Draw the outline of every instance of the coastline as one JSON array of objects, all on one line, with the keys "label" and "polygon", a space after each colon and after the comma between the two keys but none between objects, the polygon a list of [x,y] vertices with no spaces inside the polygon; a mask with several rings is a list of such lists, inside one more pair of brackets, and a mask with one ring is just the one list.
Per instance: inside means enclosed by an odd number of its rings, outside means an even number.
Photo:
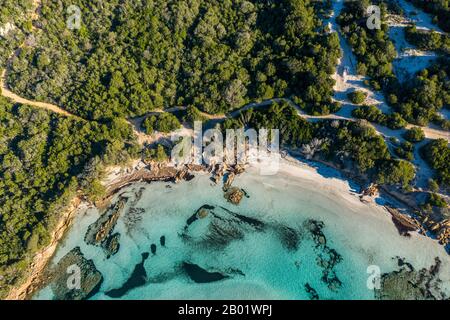
[{"label": "coastline", "polygon": [[39,287],[45,273],[45,269],[55,253],[59,244],[69,229],[74,219],[80,208],[85,202],[77,195],[70,203],[64,211],[64,213],[59,220],[57,226],[51,235],[51,241],[49,245],[39,251],[35,254],[29,267],[29,275],[19,287],[14,287],[5,298],[5,300],[27,300]]},{"label": "coastline", "polygon": [[[65,209],[59,220],[55,229],[51,235],[51,240],[49,245],[35,253],[24,281],[17,287],[13,287],[5,298],[5,300],[29,300],[32,296],[42,285],[45,281],[44,277],[46,268],[56,252],[59,244],[69,230],[74,219],[82,206],[89,206],[94,205],[99,208],[107,206],[110,200],[122,189],[134,183],[143,182],[149,183],[159,181],[174,181],[180,171],[173,167],[155,165],[151,170],[146,169],[146,165],[139,159],[134,159],[131,163],[120,166],[113,166],[106,168],[106,177],[101,181],[106,189],[106,194],[102,199],[94,204],[88,203],[81,195],[76,195],[70,202]],[[200,171],[206,168],[198,166],[192,166],[193,171]]]},{"label": "coastline", "polygon": [[[388,208],[395,204],[390,198],[402,202],[401,199],[397,199],[384,190],[380,196],[386,204],[379,204],[371,197],[372,201],[363,201],[361,197],[363,193],[363,187],[366,181],[360,177],[354,176],[331,163],[323,161],[301,159],[292,152],[287,156],[282,158],[280,171],[295,179],[317,183],[322,192],[329,192],[330,197],[337,196],[353,206],[367,205],[376,207],[385,212],[386,216],[380,215],[379,219],[392,219],[391,223],[395,225],[394,215]],[[172,182],[183,180],[180,175],[183,170],[154,163],[149,165],[137,158],[127,165],[107,168],[102,183],[106,189],[106,195],[102,200],[95,203],[96,208],[105,208],[114,196],[118,194],[121,190],[135,183],[150,183],[159,181]],[[61,217],[56,229],[52,234],[52,239],[49,245],[35,254],[30,269],[30,274],[20,286],[12,289],[5,300],[23,300],[30,299],[46,280],[44,279],[46,267],[54,256],[59,244],[70,228],[75,217],[82,205],[93,205],[83,200],[80,196],[76,196],[71,202]],[[189,166],[188,172],[211,172],[207,166]],[[414,209],[408,206],[406,214],[399,213],[404,216],[414,214]],[[351,190],[353,185],[360,190]],[[341,180],[337,185],[335,179]],[[436,239],[425,235],[435,241]],[[323,179],[318,179],[318,175]]]}]

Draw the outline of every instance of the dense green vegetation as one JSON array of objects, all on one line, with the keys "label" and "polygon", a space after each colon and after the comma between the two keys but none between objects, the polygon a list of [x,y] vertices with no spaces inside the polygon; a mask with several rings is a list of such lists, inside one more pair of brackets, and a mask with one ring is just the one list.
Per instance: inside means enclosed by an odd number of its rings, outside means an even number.
[{"label": "dense green vegetation", "polygon": [[70,4],[79,6],[82,11],[82,29],[70,31],[66,28],[67,4],[62,1],[43,0],[42,15],[39,20],[43,29],[35,46],[24,48],[14,64],[8,81],[15,92],[27,97],[54,102],[85,118],[96,119],[145,114],[155,108],[178,105],[193,105],[201,110],[211,113],[225,112],[237,108],[250,101],[269,99],[275,97],[291,97],[310,113],[327,113],[338,108],[331,100],[333,81],[330,76],[334,71],[336,60],[340,53],[338,35],[324,32],[315,5],[320,7],[321,2],[304,0],[260,1],[172,0],[168,1],[120,0],[106,1],[73,0]]},{"label": "dense green vegetation", "polygon": [[0,296],[7,292],[8,286],[15,283],[29,263],[29,259],[35,251],[48,244],[50,233],[54,228],[64,207],[73,197],[78,189],[83,189],[88,196],[92,194],[94,200],[102,191],[96,182],[102,164],[112,164],[125,161],[137,151],[133,143],[133,134],[129,125],[119,118],[108,125],[91,122],[77,121],[46,112],[19,105],[13,105],[3,98],[0,98],[0,289]]},{"label": "dense green vegetation", "polygon": [[418,127],[413,127],[405,132],[404,137],[404,138],[410,142],[416,143],[419,142],[423,141],[425,138],[425,134],[422,128]]},{"label": "dense green vegetation", "polygon": [[378,183],[391,185],[394,184],[402,184],[403,187],[407,188],[410,182],[414,179],[415,175],[415,171],[414,167],[410,162],[403,160],[394,160],[388,161],[382,163],[379,169],[377,179]]},{"label": "dense green vegetation", "polygon": [[433,207],[440,207],[442,208],[447,207],[447,203],[444,198],[435,193],[430,193],[429,197],[427,200],[427,204],[431,205]]},{"label": "dense green vegetation", "polygon": [[396,155],[403,159],[410,161],[412,161],[414,158],[414,153],[413,155],[414,150],[414,146],[411,142],[405,141],[406,142],[401,143],[395,150]]},{"label": "dense green vegetation", "polygon": [[[450,108],[450,60],[447,58],[442,58],[430,67],[421,71],[410,81],[404,84],[401,91],[398,96],[398,102],[393,106],[408,122],[417,124],[425,127],[430,121],[435,121],[440,118],[437,113],[443,108]],[[443,123],[445,128],[445,120]]]},{"label": "dense green vegetation", "polygon": [[353,110],[352,115],[357,118],[361,119],[365,119],[371,122],[377,123],[388,127],[392,129],[399,129],[404,127],[408,124],[402,117],[399,113],[394,112],[394,113],[388,115],[383,113],[377,106],[369,105],[371,106],[362,106],[357,108]]},{"label": "dense green vegetation", "polygon": [[414,167],[409,162],[392,159],[384,140],[373,128],[363,121],[358,122],[338,121],[326,121],[311,123],[298,116],[295,109],[286,102],[279,104],[275,103],[265,109],[260,108],[256,110],[250,109],[243,112],[236,118],[226,120],[223,125],[223,129],[248,127],[255,128],[279,128],[282,145],[291,149],[301,147],[304,154],[335,163],[343,168],[386,184],[396,184],[407,185],[414,177]]},{"label": "dense green vegetation", "polygon": [[178,129],[182,127],[177,117],[172,114],[167,112],[164,112],[159,114],[150,116],[145,119],[142,125],[145,130],[147,134],[152,134],[156,131],[164,133],[169,133]]},{"label": "dense green vegetation", "polygon": [[449,188],[450,186],[450,148],[447,141],[443,139],[434,140],[429,143],[421,150],[424,158],[433,169],[435,169],[438,182],[444,187]]},{"label": "dense green vegetation", "polygon": [[[380,30],[376,29],[370,30],[367,26],[367,19],[366,10],[369,5],[374,4],[367,0],[360,1],[346,1],[342,12],[338,19],[341,29],[345,36],[358,60],[357,70],[359,74],[368,76],[372,79],[371,84],[376,90],[384,89],[396,82],[393,72],[392,61],[396,58],[397,53],[393,44],[389,38],[388,26],[383,22]],[[382,22],[386,21],[385,18],[387,11],[387,7],[385,3],[381,1],[380,5],[382,17]]]},{"label": "dense green vegetation", "polygon": [[406,40],[420,49],[425,50],[437,51],[442,52],[446,54],[450,54],[450,36],[436,32],[432,32],[424,30],[419,30],[414,26],[406,28],[405,34]]},{"label": "dense green vegetation", "polygon": [[[419,72],[412,80],[402,84],[399,83],[393,72],[392,62],[397,53],[388,35],[388,28],[387,24],[382,24],[381,30],[369,30],[366,25],[367,18],[365,14],[369,1],[347,1],[341,15],[338,19],[342,29],[358,60],[358,74],[367,75],[372,79],[368,82],[377,90],[383,89],[387,101],[397,113],[393,116],[384,115],[371,108],[366,108],[356,111],[356,116],[394,128],[401,128],[406,124],[404,120],[418,125],[425,126],[431,121],[438,123],[446,130],[450,126],[449,122],[438,116],[438,111],[444,107],[449,106],[449,98],[450,90],[449,73],[450,63],[448,58],[443,57],[430,67]],[[421,33],[413,27],[408,29],[407,34],[408,39],[427,49],[433,49],[446,50],[448,43],[448,37],[433,33]],[[383,18],[387,11],[387,7],[383,1],[380,5]],[[384,17],[381,21],[386,21]]]},{"label": "dense green vegetation", "polygon": [[241,113],[237,118],[228,118],[223,124],[223,129],[233,129],[245,127],[249,127],[259,130],[260,128],[271,129],[280,129],[280,143],[285,146],[289,146],[295,148],[300,148],[302,145],[311,141],[314,135],[314,129],[312,125],[304,119],[299,117],[297,112],[294,107],[285,102],[281,103],[282,104],[274,103],[267,108],[249,109]]},{"label": "dense green vegetation", "polygon": [[434,22],[443,30],[450,33],[450,0],[407,0],[414,4],[414,5],[428,13],[432,14],[434,17]]},{"label": "dense green vegetation", "polygon": [[157,146],[145,148],[143,158],[148,161],[154,161],[160,163],[161,163],[168,160],[169,159],[168,152],[164,146],[160,144],[155,145]]},{"label": "dense green vegetation", "polygon": [[6,28],[7,25],[13,26],[12,30],[11,30],[2,36],[0,34],[0,69],[3,69],[7,60],[11,55],[11,54],[24,40],[31,30],[31,21],[26,19],[26,14],[31,8],[32,0],[24,0],[19,2],[14,0],[2,0],[0,7],[0,28]]},{"label": "dense green vegetation", "polygon": [[355,104],[361,104],[365,101],[367,97],[367,93],[366,93],[362,91],[355,91],[348,94],[348,97],[351,102]]}]

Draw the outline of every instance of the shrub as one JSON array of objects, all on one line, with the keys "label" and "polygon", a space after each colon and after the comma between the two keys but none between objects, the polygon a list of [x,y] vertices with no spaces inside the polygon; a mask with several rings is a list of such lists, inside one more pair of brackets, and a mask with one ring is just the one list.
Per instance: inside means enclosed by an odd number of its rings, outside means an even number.
[{"label": "shrub", "polygon": [[166,133],[169,133],[181,127],[181,125],[179,121],[173,114],[169,113],[161,113],[161,114],[149,116],[143,123],[143,127],[147,134],[151,134],[155,131]]},{"label": "shrub", "polygon": [[414,167],[410,162],[403,160],[386,160],[381,166],[378,173],[377,179],[378,183],[383,184],[391,185],[400,184],[404,187],[407,187],[414,178],[415,176],[415,171]]},{"label": "shrub", "polygon": [[406,131],[405,135],[404,133],[404,138],[409,141],[415,143],[422,141],[425,139],[425,134],[423,130],[419,127],[414,127]]},{"label": "shrub", "polygon": [[435,193],[430,193],[427,203],[431,205],[432,206],[444,208],[447,207],[447,204],[444,198]]},{"label": "shrub", "polygon": [[351,102],[355,104],[361,104],[365,101],[367,97],[367,93],[366,93],[362,91],[355,91],[348,94],[348,97]]}]

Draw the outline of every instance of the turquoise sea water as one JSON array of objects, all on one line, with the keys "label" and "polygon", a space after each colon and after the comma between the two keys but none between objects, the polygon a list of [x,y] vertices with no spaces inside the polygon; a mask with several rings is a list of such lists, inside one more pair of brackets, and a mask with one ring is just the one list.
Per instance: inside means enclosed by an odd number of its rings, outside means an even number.
[{"label": "turquoise sea water", "polygon": [[[85,243],[84,236],[89,225],[98,220],[99,212],[94,208],[82,210],[65,240],[60,246],[53,260],[54,264],[74,247],[79,246],[85,257],[92,260],[104,278],[100,291],[91,299],[308,299],[312,297],[310,288],[314,289],[320,299],[374,299],[374,291],[367,287],[368,266],[378,266],[383,274],[397,269],[397,257],[402,257],[416,268],[429,267],[437,256],[442,260],[441,280],[448,285],[450,260],[443,248],[430,239],[418,235],[408,238],[399,235],[386,211],[379,206],[360,203],[348,183],[339,178],[331,171],[322,172],[326,177],[305,168],[285,165],[277,176],[260,176],[256,170],[252,170],[236,179],[234,184],[246,190],[248,195],[238,207],[226,202],[221,186],[213,186],[208,175],[198,175],[194,180],[175,185],[166,183],[136,184],[120,192],[120,196],[128,197],[127,205],[118,222],[114,231],[121,233],[119,253],[108,259],[102,249]],[[143,260],[142,253],[150,254],[143,264],[146,275],[145,282],[134,288],[123,288],[133,271]],[[196,211],[206,204],[210,209],[206,218],[187,223]],[[37,293],[35,299],[51,299],[53,295],[50,286]],[[321,222],[323,226],[319,233],[310,231]],[[205,278],[205,271],[209,278],[217,281],[201,283]],[[152,244],[156,245],[156,253],[152,254]],[[161,237],[165,238],[165,246],[161,245]],[[326,241],[317,237],[322,233]],[[201,268],[200,276],[195,266]]]}]

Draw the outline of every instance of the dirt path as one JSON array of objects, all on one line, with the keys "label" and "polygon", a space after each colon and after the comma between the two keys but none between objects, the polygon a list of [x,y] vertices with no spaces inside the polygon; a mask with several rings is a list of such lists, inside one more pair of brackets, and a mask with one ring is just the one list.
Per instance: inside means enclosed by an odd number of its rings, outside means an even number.
[{"label": "dirt path", "polygon": [[7,86],[5,81],[6,77],[6,70],[3,70],[0,80],[1,93],[4,97],[8,98],[14,102],[39,108],[46,109],[64,116],[70,117],[74,117],[79,118],[79,117],[74,115],[59,107],[55,105],[43,102],[39,102],[26,99],[19,96],[9,90]]},{"label": "dirt path", "polygon": [[[21,50],[25,45],[25,41],[21,46],[12,53],[8,60],[6,64],[6,68],[1,72],[0,79],[0,83],[1,95],[13,101],[13,102],[31,106],[51,111],[67,117],[74,117],[78,119],[82,119],[77,116],[53,104],[42,102],[34,101],[21,97],[10,90],[8,86],[6,81],[8,73],[8,69],[10,69],[11,65],[13,59],[17,57]],[[33,0],[33,7],[30,13],[31,20],[35,21],[39,18],[38,11],[41,5],[41,0]],[[33,30],[36,31],[36,29],[33,25]]]}]

